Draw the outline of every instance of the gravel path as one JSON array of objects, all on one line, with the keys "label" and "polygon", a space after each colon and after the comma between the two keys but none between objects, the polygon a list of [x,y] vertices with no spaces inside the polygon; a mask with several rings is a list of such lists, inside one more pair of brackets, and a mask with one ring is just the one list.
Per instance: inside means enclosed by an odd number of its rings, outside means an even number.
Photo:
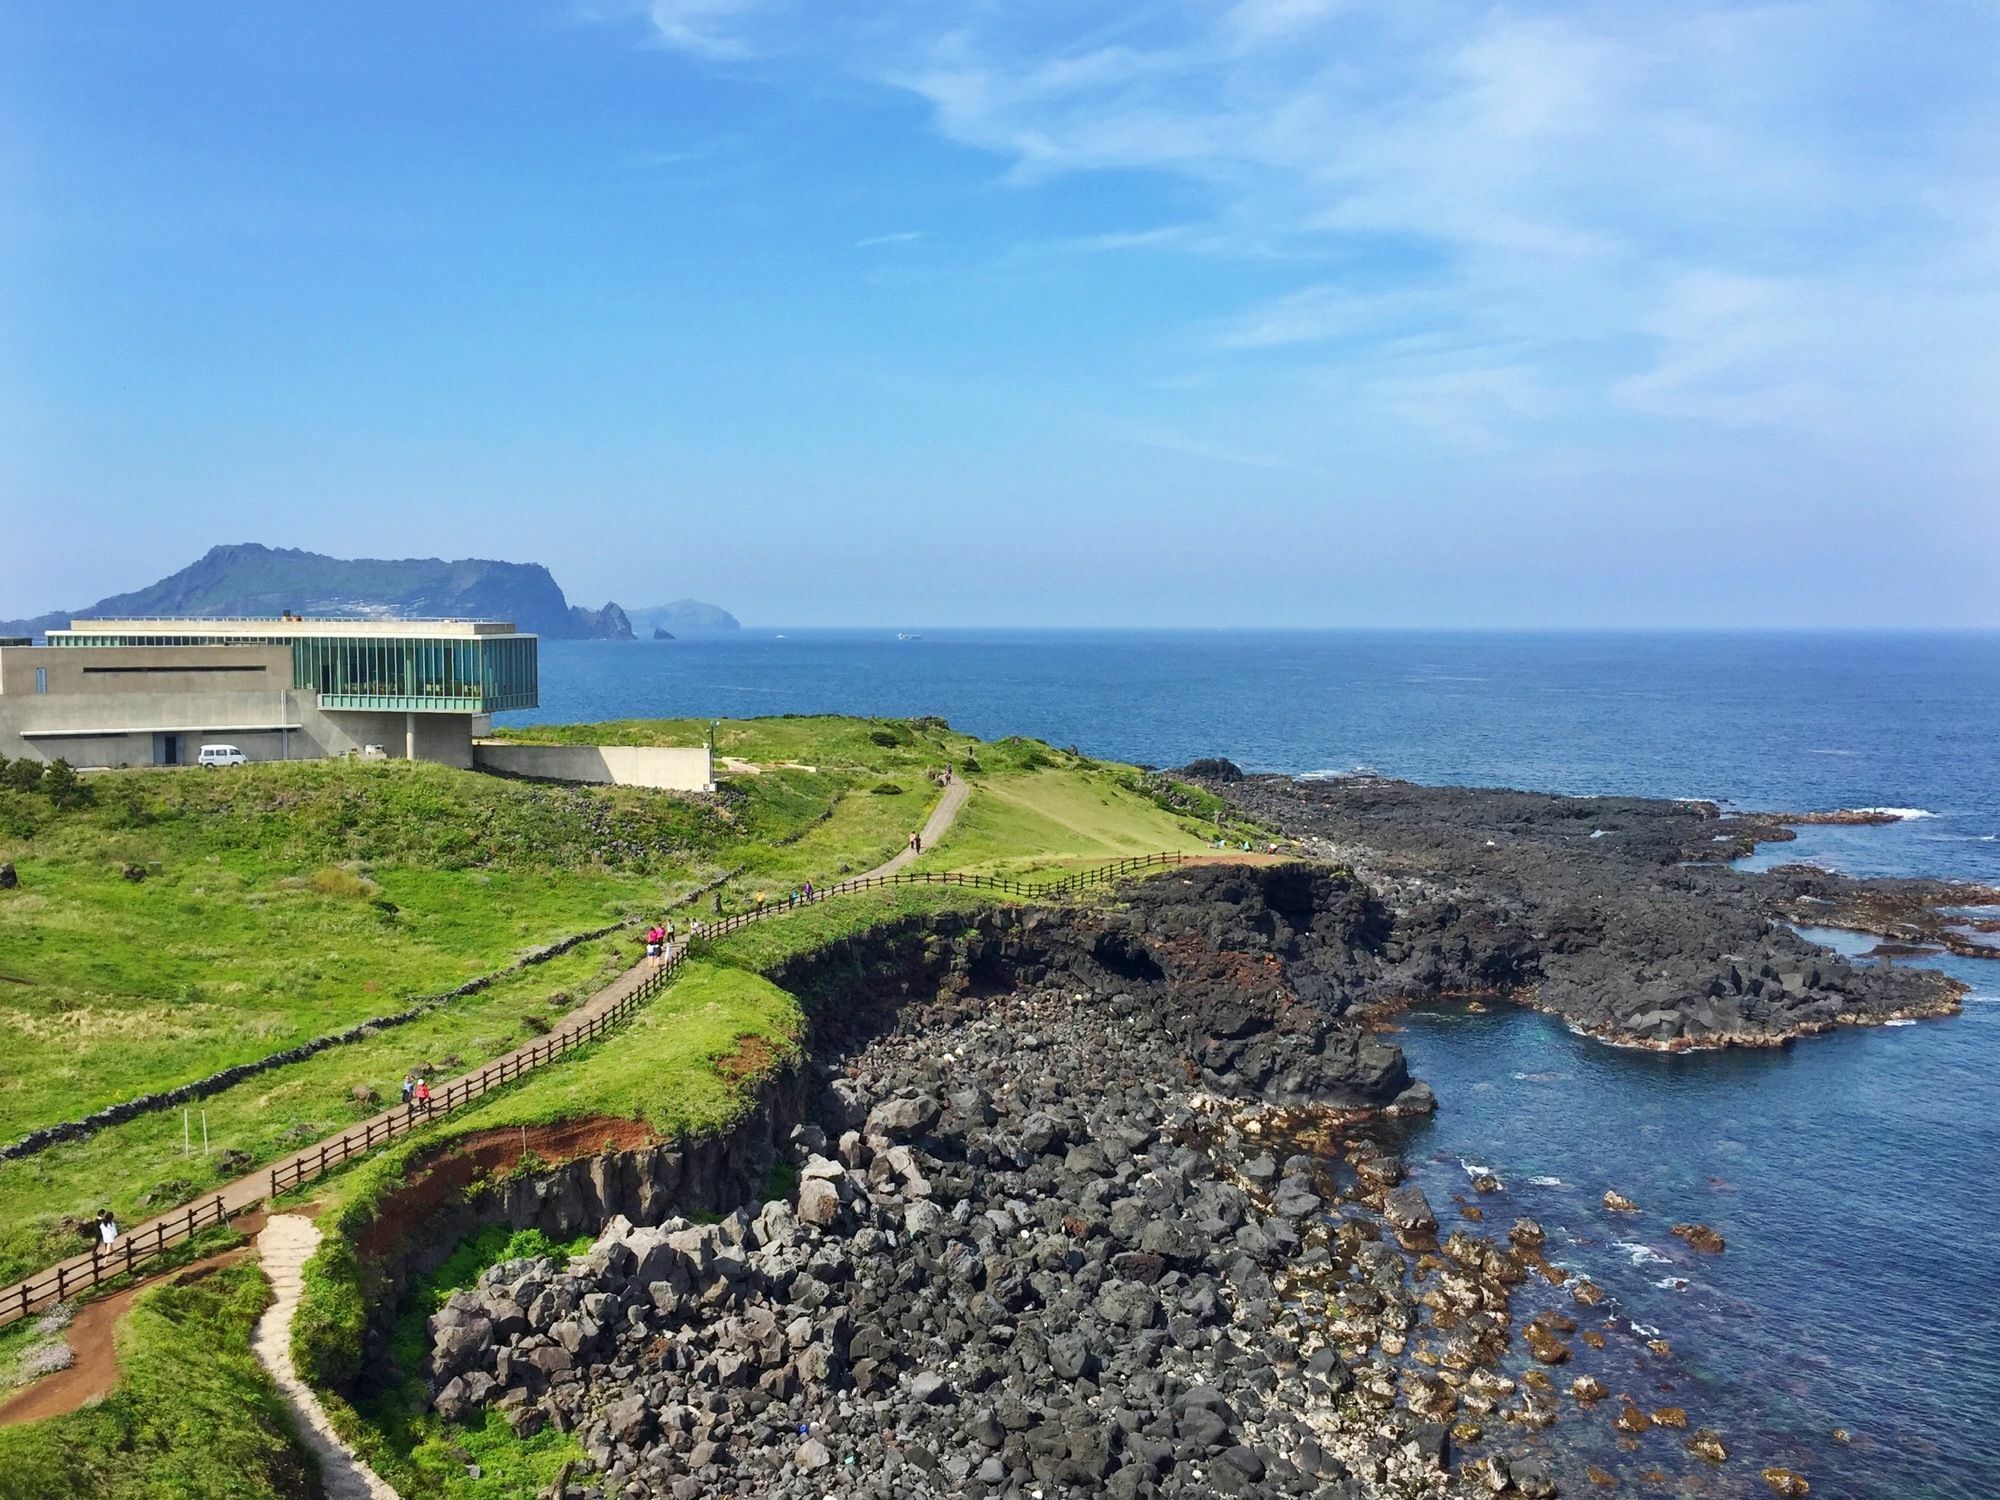
[{"label": "gravel path", "polygon": [[321,1234],[314,1222],[296,1214],[273,1215],[255,1243],[273,1288],[275,1300],[258,1321],[253,1334],[253,1348],[294,1413],[302,1439],[318,1458],[326,1500],[399,1500],[397,1493],[339,1439],[314,1394],[294,1370],[290,1349],[291,1322],[302,1293],[302,1266],[320,1242]]},{"label": "gravel path", "polygon": [[[955,777],[948,785],[920,831],[923,850],[930,851],[949,829],[969,795],[970,784]],[[919,851],[906,848],[889,860],[859,878],[863,879],[890,875],[902,870],[919,857]]]}]

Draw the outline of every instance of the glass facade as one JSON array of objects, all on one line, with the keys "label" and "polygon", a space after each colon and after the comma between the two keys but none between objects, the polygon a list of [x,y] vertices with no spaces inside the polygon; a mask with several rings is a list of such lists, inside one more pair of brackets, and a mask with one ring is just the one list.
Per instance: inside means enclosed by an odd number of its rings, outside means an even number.
[{"label": "glass facade", "polygon": [[292,648],[295,689],[314,691],[322,708],[479,714],[536,707],[538,698],[538,642],[534,636],[414,637],[266,636],[94,633],[51,638],[51,644],[78,646],[288,645]]}]

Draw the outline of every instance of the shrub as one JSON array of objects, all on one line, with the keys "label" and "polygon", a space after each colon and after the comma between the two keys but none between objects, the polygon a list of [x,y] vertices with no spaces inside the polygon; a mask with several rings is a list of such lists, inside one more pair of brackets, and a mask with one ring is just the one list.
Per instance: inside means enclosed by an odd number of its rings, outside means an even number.
[{"label": "shrub", "polygon": [[361,1284],[360,1267],[352,1244],[338,1230],[329,1234],[302,1269],[303,1293],[293,1321],[291,1340],[294,1363],[301,1377],[312,1387],[344,1393],[350,1390],[360,1371],[362,1346],[367,1327],[367,1310]]},{"label": "shrub", "polygon": [[41,790],[58,810],[66,810],[87,805],[94,800],[94,793],[65,759],[59,758],[49,764],[41,778]]},{"label": "shrub", "polygon": [[874,744],[886,748],[895,748],[903,742],[892,732],[881,728],[870,732],[869,738]]},{"label": "shrub", "polygon": [[902,795],[904,791],[903,787],[893,782],[885,781],[876,784],[870,788],[871,795],[886,796]]},{"label": "shrub", "polygon": [[44,768],[41,762],[26,758],[20,758],[9,763],[4,770],[5,785],[18,791],[33,791],[38,789],[44,774]]}]

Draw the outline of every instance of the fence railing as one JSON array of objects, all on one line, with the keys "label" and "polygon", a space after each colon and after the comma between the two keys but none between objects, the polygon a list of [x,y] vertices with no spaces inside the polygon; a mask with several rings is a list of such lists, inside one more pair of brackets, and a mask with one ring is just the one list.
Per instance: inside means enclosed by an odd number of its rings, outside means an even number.
[{"label": "fence railing", "polygon": [[221,1195],[190,1204],[144,1226],[110,1246],[87,1255],[72,1258],[24,1280],[5,1293],[4,1305],[0,1305],[0,1325],[11,1323],[44,1306],[62,1302],[70,1296],[126,1274],[207,1228],[226,1223],[229,1215]]},{"label": "fence railing", "polygon": [[[437,1118],[519,1078],[574,1049],[602,1038],[658,992],[687,959],[691,943],[707,944],[779,915],[840,896],[900,886],[943,886],[977,888],[1034,898],[1062,897],[1118,881],[1144,870],[1187,863],[1190,855],[1164,853],[1132,857],[1046,882],[999,875],[939,871],[907,871],[859,877],[698,925],[689,942],[661,962],[623,976],[612,987],[629,986],[603,1008],[442,1087],[425,1106],[412,1105],[391,1110],[277,1163],[266,1169],[270,1197],[317,1178],[350,1159],[432,1123]],[[130,1271],[205,1228],[228,1221],[223,1197],[218,1196],[148,1223],[101,1254],[76,1257],[0,1292],[0,1326]]]}]

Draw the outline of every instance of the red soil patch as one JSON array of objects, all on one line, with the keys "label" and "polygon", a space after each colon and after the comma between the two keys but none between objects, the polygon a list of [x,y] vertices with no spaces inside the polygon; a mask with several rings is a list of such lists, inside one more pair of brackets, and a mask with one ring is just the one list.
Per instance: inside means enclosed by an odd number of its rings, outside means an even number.
[{"label": "red soil patch", "polygon": [[649,1126],[628,1119],[594,1116],[555,1124],[492,1128],[450,1143],[438,1153],[413,1164],[404,1187],[385,1197],[375,1218],[357,1239],[357,1250],[364,1256],[383,1256],[393,1249],[410,1223],[418,1222],[480,1177],[490,1177],[514,1170],[530,1152],[544,1165],[558,1165],[606,1150],[625,1151],[652,1144],[659,1138]]},{"label": "red soil patch", "polygon": [[[115,1328],[138,1294],[160,1282],[179,1284],[196,1280],[246,1257],[252,1248],[245,1245],[192,1263],[114,1294],[82,1305],[62,1333],[76,1360],[70,1368],[47,1375],[10,1395],[0,1406],[0,1426],[18,1425],[70,1413],[112,1392],[119,1373],[115,1343]],[[251,1216],[233,1222],[244,1229]],[[243,1231],[254,1235],[254,1227]]]},{"label": "red soil patch", "polygon": [[734,1084],[763,1076],[775,1065],[777,1054],[766,1038],[753,1034],[744,1034],[738,1038],[734,1049],[727,1055],[716,1060],[714,1066],[717,1072]]}]

